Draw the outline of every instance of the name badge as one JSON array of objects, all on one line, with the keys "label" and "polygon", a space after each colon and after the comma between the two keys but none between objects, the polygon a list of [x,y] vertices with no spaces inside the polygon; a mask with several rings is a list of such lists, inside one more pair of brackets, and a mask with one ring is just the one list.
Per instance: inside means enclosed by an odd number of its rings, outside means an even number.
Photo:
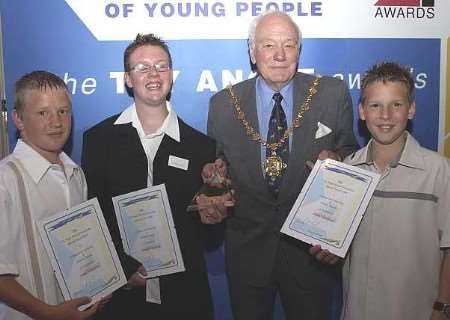
[{"label": "name badge", "polygon": [[188,170],[189,160],[181,158],[171,155],[169,155],[168,164],[170,166],[180,169],[184,170]]}]

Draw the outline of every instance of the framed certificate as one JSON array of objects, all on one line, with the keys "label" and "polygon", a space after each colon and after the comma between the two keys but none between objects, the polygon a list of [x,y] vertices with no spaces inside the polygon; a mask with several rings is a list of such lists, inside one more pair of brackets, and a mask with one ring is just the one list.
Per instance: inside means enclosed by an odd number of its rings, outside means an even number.
[{"label": "framed certificate", "polygon": [[125,252],[142,263],[147,273],[147,278],[156,277],[162,275],[185,271],[184,264],[180,249],[165,185],[162,184],[115,197],[112,199]]},{"label": "framed certificate", "polygon": [[323,249],[328,249],[331,253],[344,258],[364,214],[365,210],[378,183],[380,175],[376,173],[365,170],[329,159],[323,161],[319,160],[316,163],[295,203],[281,229],[281,232],[313,245],[319,244]]},{"label": "framed certificate", "polygon": [[[91,304],[111,293],[127,283],[126,279],[97,199],[95,198],[38,222],[38,228],[46,250],[48,254],[58,282],[65,300],[86,296],[93,298]],[[87,304],[83,309],[88,308]]]}]

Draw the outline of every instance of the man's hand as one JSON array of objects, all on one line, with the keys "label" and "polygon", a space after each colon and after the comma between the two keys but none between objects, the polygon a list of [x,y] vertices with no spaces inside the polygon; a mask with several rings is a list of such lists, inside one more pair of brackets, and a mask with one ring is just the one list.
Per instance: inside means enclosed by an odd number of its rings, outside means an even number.
[{"label": "man's hand", "polygon": [[[319,153],[318,158],[320,160],[332,159],[338,161],[342,161],[342,159],[336,152],[328,150],[323,150]],[[311,171],[314,166],[315,162],[315,161],[308,160],[307,162],[306,160],[306,165]]]},{"label": "man's hand", "polygon": [[332,265],[336,264],[338,262],[340,258],[327,250],[322,250],[321,246],[319,245],[314,245],[309,249],[309,253],[315,257],[320,262]]},{"label": "man's hand", "polygon": [[338,161],[342,161],[342,159],[336,152],[328,150],[323,150],[319,153],[318,158],[319,160],[332,159]]},{"label": "man's hand", "polygon": [[198,195],[195,199],[198,209],[202,223],[207,224],[216,224],[222,222],[228,215],[228,208],[234,206],[235,202],[232,195],[232,191],[219,196],[207,196],[203,194]]},{"label": "man's hand", "polygon": [[78,308],[91,302],[91,299],[87,297],[82,297],[71,300],[65,302],[55,306],[51,306],[48,316],[45,317],[45,319],[52,320],[81,320],[90,319],[97,311],[99,307],[100,301],[94,304],[87,309],[83,311],[79,311]]},{"label": "man's hand", "polygon": [[137,270],[128,280],[127,284],[125,288],[132,289],[130,288],[136,287],[146,286],[146,281],[145,277],[147,274],[145,269],[142,264]]},{"label": "man's hand", "polygon": [[431,316],[430,315],[430,320],[448,320],[448,318],[441,312],[434,310],[433,309]]}]

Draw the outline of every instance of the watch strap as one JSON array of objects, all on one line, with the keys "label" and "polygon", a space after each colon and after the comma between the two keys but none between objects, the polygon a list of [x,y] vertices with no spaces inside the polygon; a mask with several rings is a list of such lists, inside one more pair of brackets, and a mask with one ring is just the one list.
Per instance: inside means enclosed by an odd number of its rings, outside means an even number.
[{"label": "watch strap", "polygon": [[433,309],[442,313],[448,318],[450,319],[450,304],[444,303],[437,301],[436,301],[433,306]]}]

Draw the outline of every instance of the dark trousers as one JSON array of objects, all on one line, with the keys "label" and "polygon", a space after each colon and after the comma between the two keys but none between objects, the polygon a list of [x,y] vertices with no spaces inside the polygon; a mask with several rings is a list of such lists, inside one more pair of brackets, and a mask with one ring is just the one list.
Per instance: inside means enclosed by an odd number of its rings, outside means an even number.
[{"label": "dark trousers", "polygon": [[213,308],[208,281],[207,273],[202,271],[188,271],[160,277],[161,294],[162,304],[149,303],[145,301],[146,297],[145,287],[135,288],[129,290],[121,289],[113,293],[113,296],[109,303],[99,312],[95,316],[94,320],[175,320],[184,319],[207,320],[213,320]]},{"label": "dark trousers", "polygon": [[333,289],[334,283],[325,286],[309,287],[305,287],[297,281],[293,273],[298,271],[291,269],[285,254],[282,249],[279,249],[271,280],[267,286],[254,286],[245,282],[245,279],[241,279],[230,276],[228,277],[229,283],[231,303],[233,311],[234,320],[270,320],[273,318],[275,299],[277,294],[279,294],[286,320],[328,320],[331,318]]}]

